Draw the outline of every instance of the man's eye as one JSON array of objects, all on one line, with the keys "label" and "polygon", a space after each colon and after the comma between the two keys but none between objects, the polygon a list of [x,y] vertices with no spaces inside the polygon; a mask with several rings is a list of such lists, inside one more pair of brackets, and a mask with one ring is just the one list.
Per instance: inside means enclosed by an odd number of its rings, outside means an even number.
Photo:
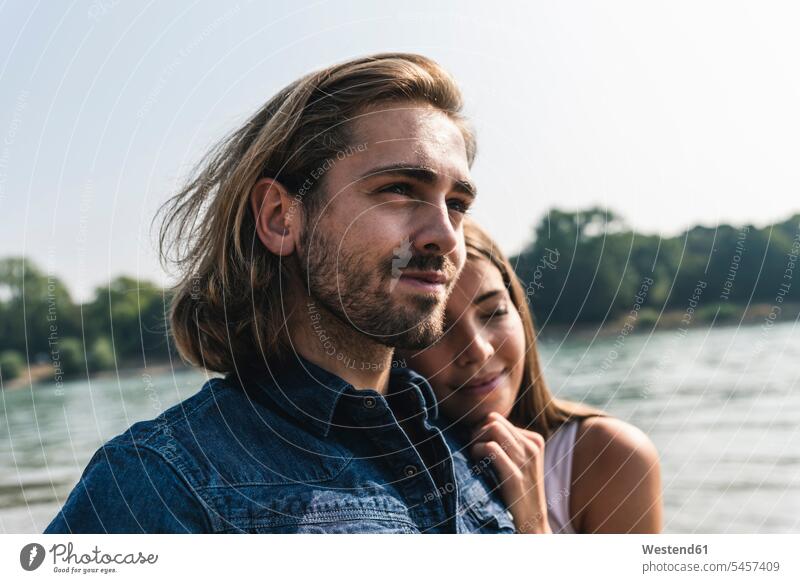
[{"label": "man's eye", "polygon": [[459,213],[466,214],[470,208],[470,204],[462,200],[458,199],[454,199],[448,202],[449,208]]},{"label": "man's eye", "polygon": [[379,192],[387,192],[402,195],[408,195],[411,189],[409,184],[403,183],[394,183],[384,187],[379,190]]}]

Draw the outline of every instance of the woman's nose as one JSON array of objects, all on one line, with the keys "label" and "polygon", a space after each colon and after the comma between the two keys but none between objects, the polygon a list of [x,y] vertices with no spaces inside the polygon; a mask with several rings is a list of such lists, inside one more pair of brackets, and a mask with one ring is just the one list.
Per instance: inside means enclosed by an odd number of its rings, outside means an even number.
[{"label": "woman's nose", "polygon": [[467,336],[466,341],[460,355],[457,360],[457,364],[461,366],[466,366],[485,363],[494,354],[495,350],[490,340],[478,331]]}]

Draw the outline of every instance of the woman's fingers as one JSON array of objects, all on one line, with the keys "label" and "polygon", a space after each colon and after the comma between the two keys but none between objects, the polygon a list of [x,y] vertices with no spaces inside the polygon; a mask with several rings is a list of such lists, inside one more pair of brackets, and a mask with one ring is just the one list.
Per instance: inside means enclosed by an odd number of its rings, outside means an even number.
[{"label": "woman's fingers", "polygon": [[473,434],[473,440],[480,442],[496,442],[511,458],[519,466],[526,464],[526,456],[525,449],[520,438],[513,429],[513,425],[510,427],[498,419],[492,419],[484,425]]},{"label": "woman's fingers", "polygon": [[509,507],[515,504],[520,494],[520,488],[523,477],[521,471],[518,466],[509,456],[499,443],[495,441],[475,443],[472,449],[472,453],[475,458],[486,459],[491,459],[500,480],[501,493],[506,503]]},{"label": "woman's fingers", "polygon": [[501,436],[505,439],[518,439],[516,446],[523,450],[524,464],[514,460],[508,452],[509,448],[505,448],[495,440],[479,441],[473,446],[471,451],[474,458],[490,460],[500,480],[500,492],[506,505],[511,512],[518,532],[528,533],[551,532],[547,518],[547,509],[545,500],[543,466],[543,447],[544,441],[539,434],[530,435],[516,428],[515,437],[508,434],[509,429],[504,425],[490,422],[480,434],[485,437],[493,433]]},{"label": "woman's fingers", "polygon": [[536,432],[530,430],[524,429],[519,429],[520,432],[528,438],[536,443],[540,448],[544,448],[545,442],[544,437],[540,434]]},{"label": "woman's fingers", "polygon": [[520,431],[523,436],[522,443],[530,461],[537,461],[544,457],[545,440],[541,434],[528,430],[520,429]]},{"label": "woman's fingers", "polygon": [[551,532],[547,518],[547,510],[545,498],[543,469],[545,440],[541,435],[535,432],[517,427],[503,417],[493,413],[489,415],[488,420],[474,435],[477,441],[472,449],[473,456],[491,460],[500,480],[500,491],[507,506],[512,513],[518,532]]},{"label": "woman's fingers", "polygon": [[538,461],[543,454],[545,440],[541,435],[535,432],[519,428],[515,426],[503,416],[497,413],[489,413],[488,421],[473,434],[474,441],[496,441],[517,465],[521,468],[532,462]]}]

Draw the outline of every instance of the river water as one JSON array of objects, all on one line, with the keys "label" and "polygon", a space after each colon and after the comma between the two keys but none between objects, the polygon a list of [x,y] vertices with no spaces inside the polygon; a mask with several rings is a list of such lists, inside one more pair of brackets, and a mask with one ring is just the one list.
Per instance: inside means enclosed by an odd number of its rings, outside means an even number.
[{"label": "river water", "polygon": [[[546,378],[555,395],[597,405],[644,430],[657,446],[661,457],[665,512],[665,533],[800,533],[800,325],[789,322],[772,326],[718,327],[601,338],[572,335],[565,340],[539,340]],[[40,533],[54,515],[98,446],[135,422],[155,416],[165,408],[196,392],[205,380],[203,373],[181,369],[177,372],[98,378],[67,383],[61,391],[46,383],[26,389],[0,391],[0,533]]]}]

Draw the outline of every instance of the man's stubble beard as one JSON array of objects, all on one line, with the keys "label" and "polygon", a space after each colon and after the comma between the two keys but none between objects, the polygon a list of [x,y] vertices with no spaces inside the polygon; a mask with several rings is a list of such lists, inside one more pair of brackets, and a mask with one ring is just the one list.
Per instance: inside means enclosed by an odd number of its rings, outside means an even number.
[{"label": "man's stubble beard", "polygon": [[342,247],[328,235],[320,221],[316,223],[313,242],[309,242],[310,229],[306,227],[301,238],[298,256],[299,271],[307,293],[317,305],[332,315],[340,325],[366,336],[367,340],[394,348],[416,350],[428,347],[442,336],[444,329],[444,314],[447,297],[452,290],[455,268],[450,260],[442,256],[416,256],[409,259],[409,267],[445,270],[451,275],[451,286],[442,302],[429,296],[415,295],[402,300],[400,294],[394,294],[387,290],[392,273],[391,258],[376,265],[369,262],[370,257],[359,257]]}]

